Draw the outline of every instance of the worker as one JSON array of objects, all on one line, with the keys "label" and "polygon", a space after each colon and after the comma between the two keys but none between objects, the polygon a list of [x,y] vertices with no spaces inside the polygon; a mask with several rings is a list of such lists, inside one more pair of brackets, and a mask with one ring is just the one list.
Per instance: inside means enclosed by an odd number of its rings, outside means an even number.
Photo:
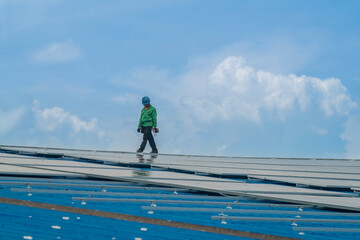
[{"label": "worker", "polygon": [[152,149],[151,154],[157,154],[158,150],[156,146],[152,132],[158,133],[159,131],[157,127],[157,113],[156,108],[151,105],[150,102],[150,98],[146,96],[142,98],[142,103],[144,107],[141,111],[141,113],[137,131],[143,133],[143,140],[141,144],[139,149],[136,151],[141,154],[144,150],[148,140]]}]

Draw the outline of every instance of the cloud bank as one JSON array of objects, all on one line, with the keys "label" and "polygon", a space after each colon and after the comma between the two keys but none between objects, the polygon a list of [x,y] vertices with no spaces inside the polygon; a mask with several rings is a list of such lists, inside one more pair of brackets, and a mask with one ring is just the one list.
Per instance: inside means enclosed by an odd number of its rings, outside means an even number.
[{"label": "cloud bank", "polygon": [[50,108],[40,109],[39,104],[36,100],[32,109],[35,115],[37,123],[40,129],[47,132],[51,132],[63,126],[70,126],[73,133],[85,132],[92,133],[96,133],[100,138],[106,135],[104,131],[98,127],[98,120],[95,118],[93,118],[89,121],[85,121],[76,115],[65,111],[63,108],[57,107]]},{"label": "cloud bank", "polygon": [[[356,103],[352,101],[346,88],[339,79],[331,78],[322,80],[318,78],[306,76],[298,76],[291,74],[286,76],[255,69],[247,65],[244,59],[240,57],[226,57],[209,75],[206,80],[208,89],[206,95],[198,99],[196,96],[183,100],[198,118],[203,118],[210,119],[219,117],[223,119],[238,118],[245,118],[254,122],[261,122],[262,114],[268,113],[278,115],[281,119],[285,119],[287,113],[294,110],[305,111],[311,107],[318,107],[326,116],[339,115],[347,115],[353,109],[357,107]],[[208,111],[208,106],[212,106],[213,111]]]}]

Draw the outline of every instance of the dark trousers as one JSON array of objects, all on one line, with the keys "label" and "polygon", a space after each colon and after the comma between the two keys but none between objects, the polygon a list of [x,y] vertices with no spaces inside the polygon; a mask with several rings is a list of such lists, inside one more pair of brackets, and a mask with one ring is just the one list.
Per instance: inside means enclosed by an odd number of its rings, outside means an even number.
[{"label": "dark trousers", "polygon": [[152,131],[152,126],[143,126],[143,140],[140,146],[140,151],[141,149],[143,151],[145,148],[148,140],[153,151],[157,151],[157,148],[155,143],[154,138],[151,131]]}]

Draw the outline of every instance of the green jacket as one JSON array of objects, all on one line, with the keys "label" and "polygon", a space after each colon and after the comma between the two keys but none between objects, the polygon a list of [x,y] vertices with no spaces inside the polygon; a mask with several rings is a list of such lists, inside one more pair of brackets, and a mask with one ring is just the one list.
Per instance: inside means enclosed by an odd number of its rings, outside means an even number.
[{"label": "green jacket", "polygon": [[150,106],[148,109],[145,109],[145,107],[141,110],[141,114],[139,122],[138,128],[141,128],[141,126],[151,126],[155,128],[157,128],[157,113],[156,108],[151,105]]}]

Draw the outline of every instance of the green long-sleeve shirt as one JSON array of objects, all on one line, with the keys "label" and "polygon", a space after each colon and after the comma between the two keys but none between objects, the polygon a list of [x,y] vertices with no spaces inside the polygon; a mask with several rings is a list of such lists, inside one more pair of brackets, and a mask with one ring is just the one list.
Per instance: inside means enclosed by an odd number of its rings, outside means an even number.
[{"label": "green long-sleeve shirt", "polygon": [[157,113],[156,108],[151,105],[150,106],[148,109],[145,109],[145,107],[141,110],[141,114],[138,127],[139,128],[142,126],[151,126],[155,128],[157,128]]}]

